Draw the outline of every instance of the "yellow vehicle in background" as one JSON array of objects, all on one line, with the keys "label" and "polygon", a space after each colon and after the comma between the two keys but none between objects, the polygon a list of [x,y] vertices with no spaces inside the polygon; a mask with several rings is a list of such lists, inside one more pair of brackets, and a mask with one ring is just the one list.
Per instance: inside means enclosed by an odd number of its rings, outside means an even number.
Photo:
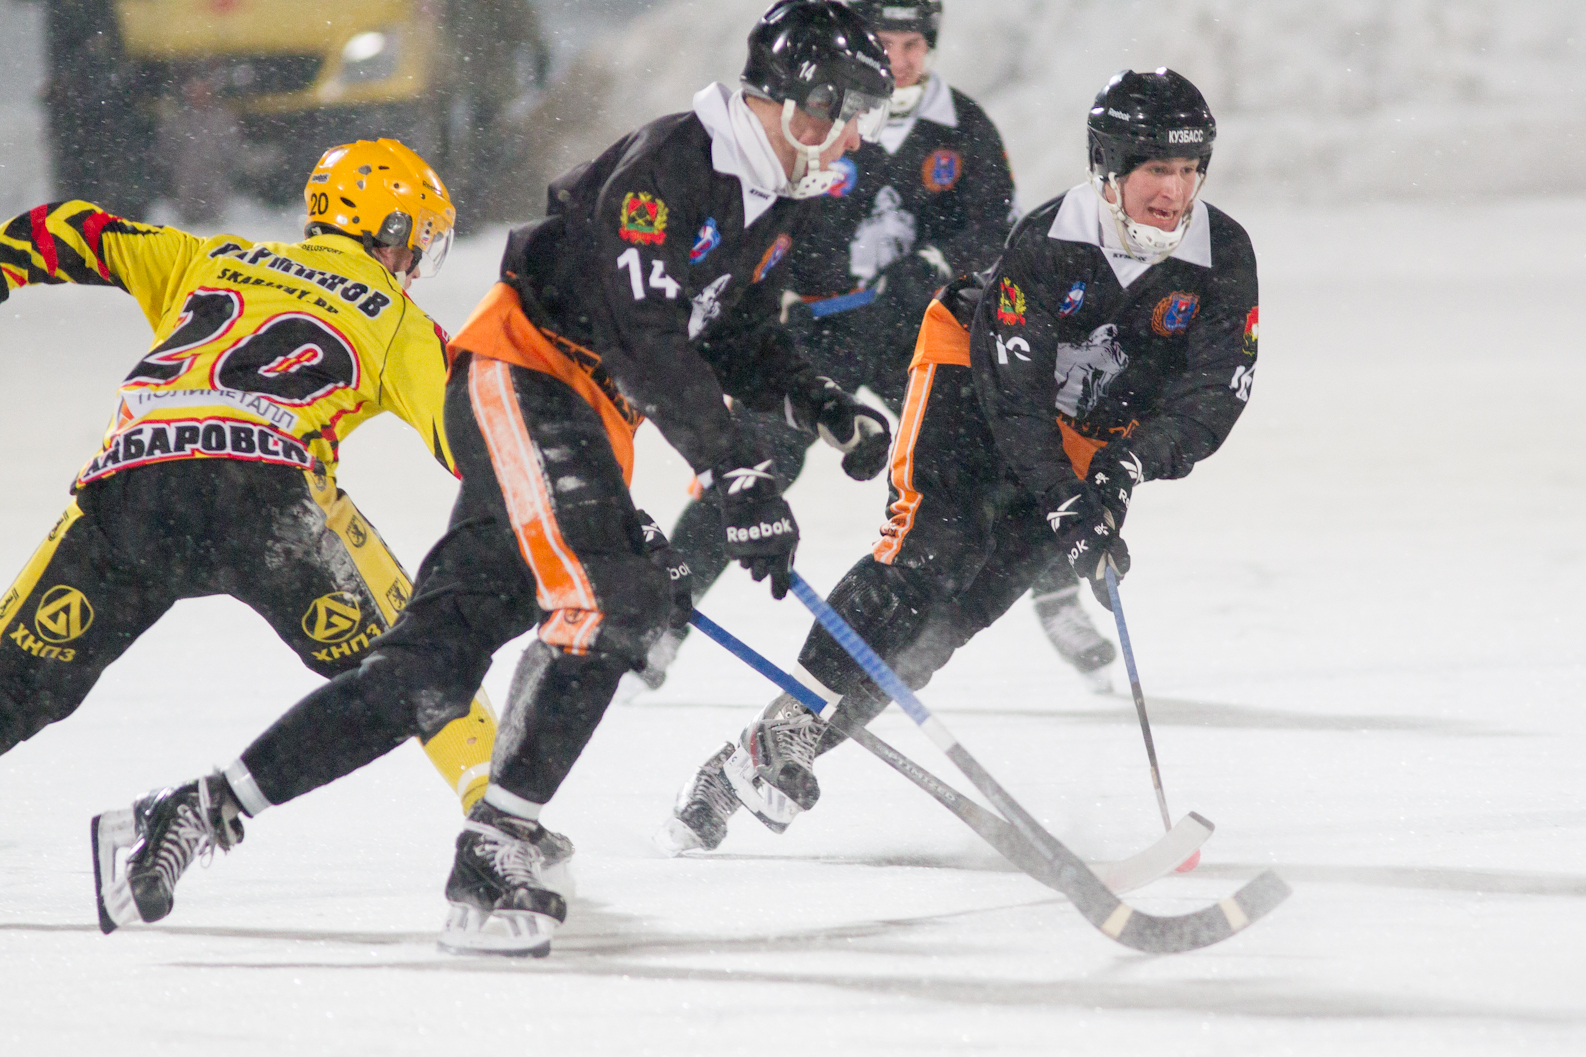
[{"label": "yellow vehicle in background", "polygon": [[45,0],[49,77],[46,100],[57,193],[93,198],[128,215],[139,216],[158,198],[169,198],[187,221],[216,216],[233,188],[281,205],[297,200],[307,171],[329,143],[386,136],[400,139],[426,157],[449,183],[462,217],[478,223],[489,213],[488,186],[510,156],[501,118],[543,88],[550,56],[531,0]]}]

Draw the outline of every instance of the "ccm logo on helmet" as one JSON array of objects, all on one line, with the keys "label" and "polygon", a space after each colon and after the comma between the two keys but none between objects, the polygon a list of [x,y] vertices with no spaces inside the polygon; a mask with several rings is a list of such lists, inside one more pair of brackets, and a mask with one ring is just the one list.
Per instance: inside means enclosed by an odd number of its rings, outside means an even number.
[{"label": "ccm logo on helmet", "polygon": [[784,517],[773,523],[762,522],[758,525],[747,528],[728,527],[726,531],[727,542],[734,543],[763,540],[794,532],[794,528],[789,518]]},{"label": "ccm logo on helmet", "polygon": [[1173,129],[1168,130],[1167,140],[1169,144],[1203,143],[1205,139],[1205,130],[1197,128]]}]

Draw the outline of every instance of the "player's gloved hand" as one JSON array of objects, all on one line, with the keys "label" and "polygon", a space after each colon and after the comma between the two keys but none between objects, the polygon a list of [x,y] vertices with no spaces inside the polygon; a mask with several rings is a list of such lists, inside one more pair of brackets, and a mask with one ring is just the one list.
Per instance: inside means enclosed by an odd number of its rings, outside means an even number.
[{"label": "player's gloved hand", "polygon": [[720,497],[727,558],[743,564],[757,583],[769,576],[772,596],[780,601],[790,588],[792,563],[798,540],[798,530],[789,506],[780,495],[772,459],[740,442],[712,469],[710,486]]},{"label": "player's gloved hand", "polygon": [[636,514],[643,534],[642,553],[657,567],[666,573],[671,585],[671,607],[668,620],[669,627],[676,629],[685,626],[693,612],[692,593],[692,572],[686,561],[671,546],[657,523],[645,511],[637,510]]},{"label": "player's gloved hand", "polygon": [[890,426],[882,412],[859,401],[844,391],[831,378],[814,376],[796,393],[789,394],[785,401],[787,421],[793,426],[814,431],[829,445],[844,453],[842,468],[854,480],[870,480],[885,467],[891,442]]},{"label": "player's gloved hand", "polygon": [[1140,459],[1121,441],[1116,441],[1095,453],[1090,464],[1086,482],[1095,488],[1102,502],[1113,518],[1115,531],[1120,531],[1129,509],[1133,487],[1144,482],[1144,469]]},{"label": "player's gloved hand", "polygon": [[1115,519],[1095,487],[1088,483],[1076,480],[1058,486],[1047,493],[1045,505],[1047,519],[1077,576],[1088,583],[1099,602],[1110,611],[1111,605],[1105,582],[1105,569],[1111,565],[1120,581],[1131,566],[1128,549],[1118,532]]}]

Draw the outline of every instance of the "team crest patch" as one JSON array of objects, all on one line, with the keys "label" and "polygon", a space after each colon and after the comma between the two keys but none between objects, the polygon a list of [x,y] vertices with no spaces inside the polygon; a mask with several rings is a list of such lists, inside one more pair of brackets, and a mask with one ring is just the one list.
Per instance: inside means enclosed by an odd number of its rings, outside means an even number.
[{"label": "team crest patch", "polygon": [[623,198],[619,227],[619,235],[623,240],[642,245],[660,245],[665,242],[668,210],[664,202],[647,193],[641,192],[637,193],[629,192]]},{"label": "team crest patch", "polygon": [[776,239],[767,250],[752,275],[752,283],[759,283],[767,273],[783,260],[792,244],[792,239],[787,233],[778,234]]},{"label": "team crest patch", "polygon": [[690,264],[699,264],[723,241],[715,218],[707,218],[699,230],[689,256]]},{"label": "team crest patch", "polygon": [[358,597],[347,592],[333,592],[314,600],[304,614],[301,623],[304,633],[314,641],[330,644],[342,642],[356,634],[360,629],[362,621],[361,606]]},{"label": "team crest patch", "polygon": [[1082,307],[1084,300],[1086,285],[1085,281],[1076,281],[1072,285],[1059,309],[1059,317],[1067,317],[1072,315]]},{"label": "team crest patch", "polygon": [[927,190],[933,193],[939,193],[949,190],[956,185],[963,172],[963,159],[958,152],[945,148],[939,148],[931,153],[925,160],[922,167],[922,179]]},{"label": "team crest patch", "polygon": [[1259,306],[1253,306],[1247,316],[1243,337],[1243,352],[1247,355],[1254,357],[1257,353],[1259,323],[1258,318]]},{"label": "team crest patch", "polygon": [[1018,285],[1004,276],[999,283],[996,316],[999,323],[1012,326],[1023,326],[1026,321],[1026,300],[1023,292]]},{"label": "team crest patch", "polygon": [[857,166],[854,161],[847,157],[840,157],[830,166],[834,170],[841,171],[844,175],[843,180],[826,192],[830,197],[845,197],[852,193],[857,184],[858,174]]},{"label": "team crest patch", "polygon": [[65,643],[77,639],[87,631],[94,619],[94,609],[81,591],[68,585],[55,585],[44,594],[35,611],[35,631],[39,638],[51,643]]},{"label": "team crest patch", "polygon": [[1155,307],[1152,318],[1152,326],[1155,333],[1161,336],[1168,337],[1183,333],[1188,327],[1198,311],[1200,298],[1194,294],[1174,290],[1169,296],[1162,299]]}]

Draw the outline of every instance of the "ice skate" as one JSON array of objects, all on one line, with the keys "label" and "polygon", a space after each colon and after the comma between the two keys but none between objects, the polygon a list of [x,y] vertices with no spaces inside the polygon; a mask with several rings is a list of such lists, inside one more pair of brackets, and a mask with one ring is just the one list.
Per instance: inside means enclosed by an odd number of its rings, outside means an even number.
[{"label": "ice skate", "polygon": [[566,918],[565,896],[552,886],[570,880],[568,866],[574,850],[570,841],[535,822],[506,814],[483,801],[474,807],[457,840],[454,864],[445,889],[450,908],[438,946],[448,953],[543,957],[549,954],[554,931]]},{"label": "ice skate", "polygon": [[726,836],[728,820],[741,804],[725,774],[725,765],[738,747],[729,741],[700,767],[691,780],[680,790],[671,815],[654,836],[654,843],[670,857],[692,850],[715,850]]},{"label": "ice skate", "polygon": [[100,928],[106,935],[121,925],[157,921],[168,915],[174,905],[174,886],[195,858],[218,849],[226,852],[244,839],[240,806],[223,777],[214,774],[179,787],[158,790],[136,801],[130,809],[95,815],[90,827]]},{"label": "ice skate", "polygon": [[670,629],[661,635],[649,649],[644,669],[636,672],[631,671],[623,674],[614,697],[614,703],[627,704],[642,693],[659,689],[665,682],[670,665],[675,661],[686,634],[684,630]]},{"label": "ice skate", "polygon": [[1062,659],[1076,669],[1096,693],[1109,693],[1113,685],[1107,667],[1116,659],[1116,650],[1113,644],[1099,633],[1079,603],[1079,585],[1048,594],[1036,596],[1033,600],[1041,627]]},{"label": "ice skate", "polygon": [[724,772],[738,799],[773,832],[782,833],[798,814],[813,807],[819,798],[819,787],[813,771],[813,761],[826,724],[787,694],[779,696],[740,736],[740,742],[724,765]]}]

